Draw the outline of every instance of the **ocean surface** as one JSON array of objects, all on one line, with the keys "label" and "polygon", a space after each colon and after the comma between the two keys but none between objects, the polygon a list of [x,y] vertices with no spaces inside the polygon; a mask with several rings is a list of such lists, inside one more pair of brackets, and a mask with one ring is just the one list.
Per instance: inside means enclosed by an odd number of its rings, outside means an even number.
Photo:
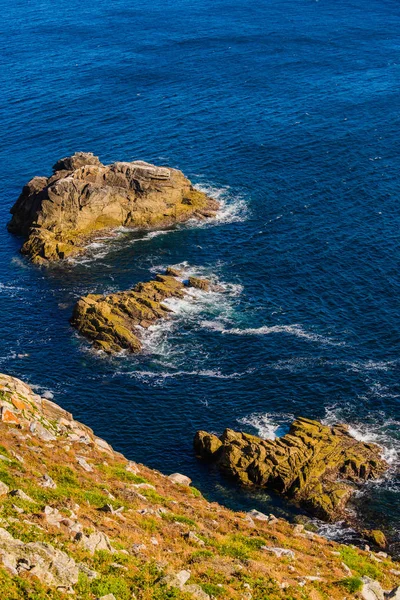
[{"label": "ocean surface", "polygon": [[[204,495],[234,508],[254,508],[293,516],[293,508],[264,491],[251,493],[239,490],[197,461],[192,450],[193,435],[198,428],[220,433],[228,426],[269,437],[284,433],[295,415],[348,423],[357,438],[379,442],[392,467],[385,479],[365,487],[355,501],[369,526],[383,526],[399,541],[400,379],[400,151],[400,4],[394,0],[264,0],[255,3],[242,0],[154,0],[150,3],[74,0],[56,5],[48,0],[3,0],[0,38],[2,61],[0,72],[0,370],[24,379],[46,393],[131,458],[167,473],[178,471],[189,475]],[[56,160],[77,151],[93,151],[104,162],[140,159],[182,169],[195,184],[223,202],[218,218],[205,223],[191,222],[171,230],[146,233],[119,230],[112,240],[97,240],[80,259],[46,269],[34,267],[18,253],[23,240],[6,232],[10,209],[25,183],[35,175],[49,175]],[[222,285],[219,293],[195,292],[192,298],[170,302],[174,316],[145,333],[143,355],[108,358],[97,353],[68,325],[73,306],[79,295],[123,290],[149,278],[167,265],[179,265],[188,274],[200,274]],[[327,535],[338,535],[337,528],[329,528]]]}]

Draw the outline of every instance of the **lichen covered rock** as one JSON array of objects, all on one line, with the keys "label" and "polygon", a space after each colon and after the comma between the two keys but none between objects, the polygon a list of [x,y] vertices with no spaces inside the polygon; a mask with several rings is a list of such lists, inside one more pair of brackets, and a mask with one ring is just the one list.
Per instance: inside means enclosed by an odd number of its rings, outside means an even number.
[{"label": "lichen covered rock", "polygon": [[13,216],[8,226],[10,232],[29,237],[22,247],[22,252],[30,257],[35,262],[43,264],[82,252],[85,244],[95,232],[120,226],[143,228],[166,227],[193,217],[204,219],[215,215],[219,203],[193,187],[189,180],[179,170],[155,166],[142,161],[118,162],[105,166],[92,153],[78,153],[60,160],[53,167],[53,175],[49,177],[35,177],[25,185],[19,198],[11,210]]},{"label": "lichen covered rock", "polygon": [[110,294],[106,296],[91,294],[79,299],[75,307],[71,323],[83,335],[93,342],[94,346],[108,353],[114,353],[123,350],[133,353],[140,352],[142,348],[138,328],[147,328],[161,318],[168,318],[170,310],[162,301],[172,297],[182,298],[190,284],[186,284],[171,275],[158,274],[155,279],[146,283],[139,283],[131,290]]},{"label": "lichen covered rock", "polygon": [[329,521],[335,520],[341,516],[348,501],[358,484],[378,477],[387,469],[387,465],[380,455],[379,446],[358,441],[350,436],[345,425],[327,426],[315,421],[299,417],[292,425],[288,434],[275,440],[264,440],[256,436],[227,429],[220,438],[201,430],[196,433],[194,444],[196,454],[204,459],[216,462],[223,473],[234,478],[244,485],[255,485],[269,488],[293,500],[307,509],[316,516]]}]

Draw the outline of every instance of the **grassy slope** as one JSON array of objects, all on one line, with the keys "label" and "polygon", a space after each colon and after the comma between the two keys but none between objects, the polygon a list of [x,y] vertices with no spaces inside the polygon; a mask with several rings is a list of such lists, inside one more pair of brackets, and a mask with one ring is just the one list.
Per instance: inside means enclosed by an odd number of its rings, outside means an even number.
[{"label": "grassy slope", "polygon": [[[56,439],[46,442],[29,432],[28,426],[36,409],[37,396],[13,390],[10,382],[0,378],[0,401],[9,402],[13,396],[24,400],[29,408],[20,412],[14,408],[21,426],[0,423],[0,454],[10,460],[0,460],[0,479],[12,489],[20,488],[34,500],[35,504],[10,496],[0,496],[0,525],[21,541],[46,541],[98,572],[99,577],[91,581],[83,572],[75,588],[76,598],[90,600],[112,592],[117,600],[184,599],[190,600],[193,596],[176,588],[167,588],[163,582],[163,575],[185,569],[191,572],[190,583],[198,584],[212,597],[226,599],[246,599],[251,597],[255,600],[296,599],[343,599],[352,597],[359,584],[358,576],[367,575],[381,582],[384,588],[390,589],[400,582],[390,571],[400,566],[390,560],[357,549],[338,545],[308,533],[295,533],[293,526],[280,519],[273,524],[257,521],[251,524],[244,513],[233,512],[215,503],[208,503],[195,488],[174,484],[165,475],[141,465],[132,465],[122,455],[98,446],[91,431],[73,421],[74,427],[81,427],[88,437],[90,443],[82,443],[68,426],[63,426],[39,416],[43,424],[56,430]],[[75,512],[85,531],[100,530],[108,535],[116,552],[99,551],[92,555],[75,541],[68,528],[48,525],[44,513],[44,506],[54,507],[67,516]],[[0,565],[0,597],[4,600],[24,599],[37,600],[70,598],[71,596],[47,587],[29,574],[13,576]],[[295,559],[279,558],[262,550],[262,545],[293,549]],[[43,474],[49,475],[57,485],[56,489],[43,488],[39,484]],[[83,456],[94,470],[88,473],[77,463],[77,456]],[[118,515],[101,511],[105,504],[111,504],[115,510],[123,506],[123,511]],[[139,483],[150,483],[154,488],[134,488]],[[183,536],[192,531],[198,538],[190,539]],[[135,544],[144,544],[145,548],[131,550]],[[343,563],[351,567],[351,579]],[[322,578],[314,581],[303,578],[307,576]],[[20,514],[15,507],[21,508],[24,512]]]}]

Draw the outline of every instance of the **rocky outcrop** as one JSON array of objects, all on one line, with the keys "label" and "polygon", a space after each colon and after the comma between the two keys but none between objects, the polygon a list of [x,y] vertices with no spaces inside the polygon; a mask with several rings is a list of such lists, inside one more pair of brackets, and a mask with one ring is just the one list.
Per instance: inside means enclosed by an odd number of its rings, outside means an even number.
[{"label": "rocky outcrop", "polygon": [[[142,328],[147,328],[158,320],[169,316],[171,310],[162,303],[165,299],[173,297],[182,298],[191,283],[184,283],[172,275],[158,274],[155,279],[146,283],[139,283],[131,290],[109,294],[105,296],[93,294],[80,298],[75,306],[71,323],[83,335],[93,342],[94,346],[108,353],[113,353],[126,350],[132,353],[140,352],[142,347],[138,331]],[[205,289],[209,289],[210,283],[206,280],[195,280],[204,282]]]},{"label": "rocky outcrop", "polygon": [[358,441],[350,436],[345,425],[327,426],[315,421],[299,417],[292,425],[288,434],[275,440],[264,440],[255,436],[226,429],[221,438],[203,431],[196,432],[194,443],[196,454],[204,459],[216,462],[222,472],[234,478],[244,485],[255,485],[268,488],[286,496],[309,510],[312,514],[329,521],[336,520],[341,516],[350,497],[360,483],[379,477],[387,468],[387,464],[380,458],[380,450],[378,446]]},{"label": "rocky outcrop", "polygon": [[22,247],[22,252],[38,263],[57,260],[82,252],[85,244],[95,232],[123,226],[143,229],[169,226],[193,217],[204,219],[215,215],[219,203],[193,187],[189,180],[179,170],[155,166],[142,161],[126,162],[116,162],[110,165],[104,165],[92,153],[78,153],[60,160],[53,166],[53,175],[49,177],[35,177],[25,185],[19,198],[11,210],[13,216],[8,226],[10,232],[29,237]]}]

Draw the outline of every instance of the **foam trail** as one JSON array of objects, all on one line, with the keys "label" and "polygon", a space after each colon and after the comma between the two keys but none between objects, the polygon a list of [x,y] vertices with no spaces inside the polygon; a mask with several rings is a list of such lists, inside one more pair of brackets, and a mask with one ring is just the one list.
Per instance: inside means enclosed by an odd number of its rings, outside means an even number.
[{"label": "foam trail", "polygon": [[298,324],[293,324],[291,325],[285,325],[263,326],[256,328],[246,328],[242,329],[238,328],[224,329],[220,330],[222,334],[241,335],[266,335],[278,333],[285,333],[312,341],[330,345],[340,346],[344,345],[344,342],[338,342],[322,335],[310,332],[304,330],[302,326]]}]

